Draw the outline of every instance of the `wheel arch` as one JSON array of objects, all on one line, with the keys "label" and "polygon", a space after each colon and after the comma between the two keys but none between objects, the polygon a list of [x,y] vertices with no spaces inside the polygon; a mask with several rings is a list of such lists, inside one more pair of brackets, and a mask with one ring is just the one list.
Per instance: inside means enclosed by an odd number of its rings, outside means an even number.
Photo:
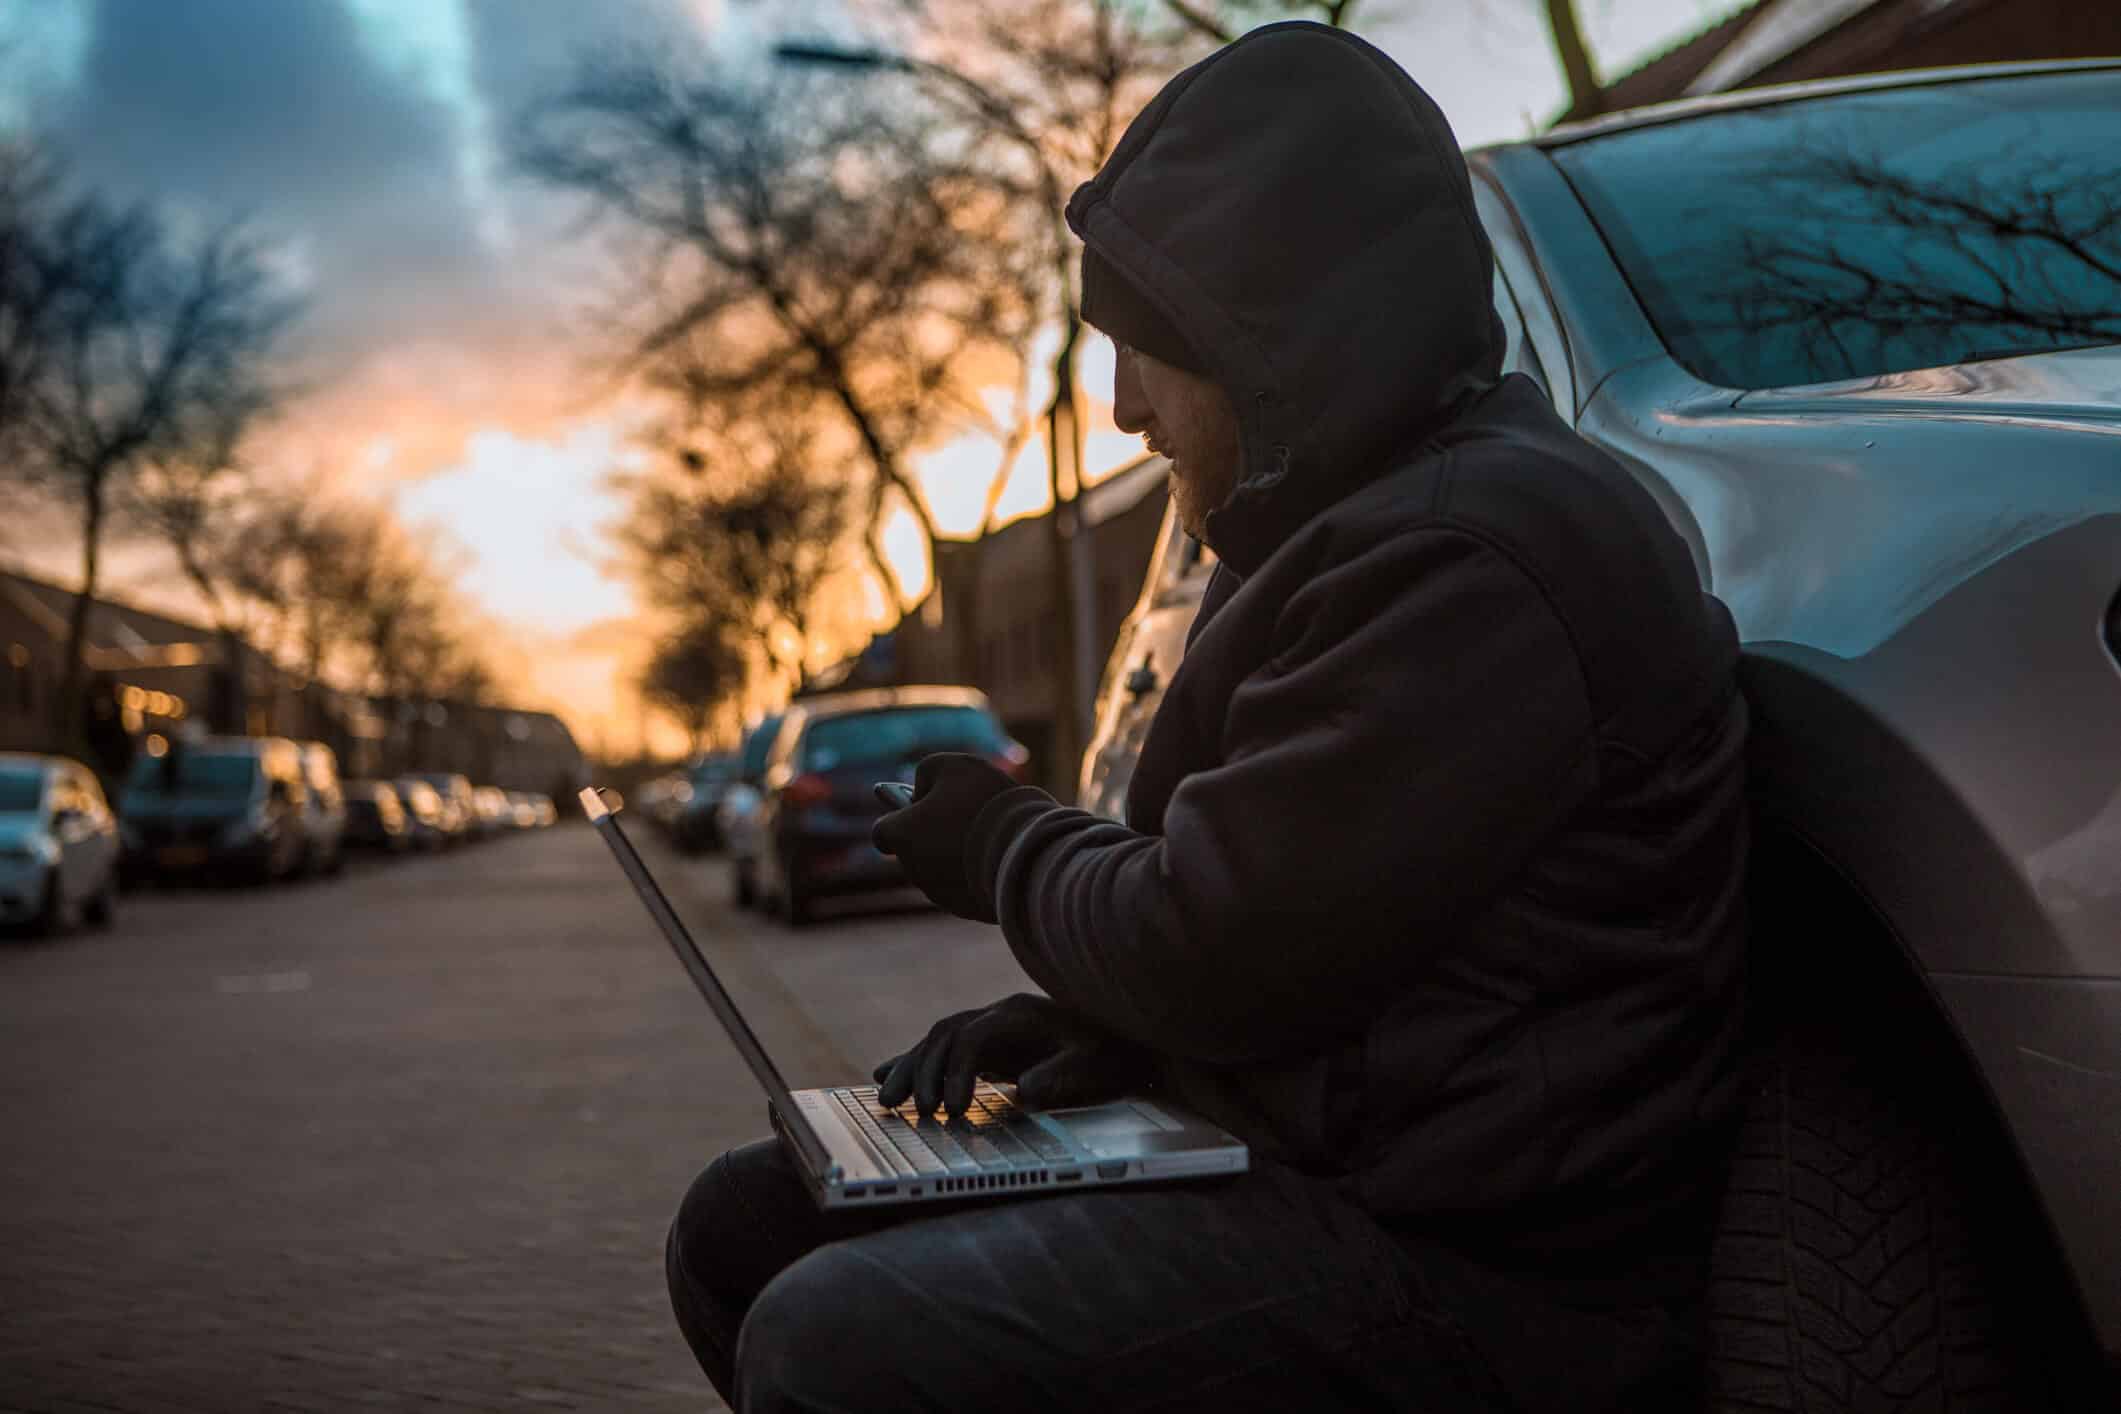
[{"label": "wheel arch", "polygon": [[[1970,807],[1916,749],[1821,667],[1823,656],[1790,644],[1748,645],[1739,670],[1752,718],[1747,764],[1755,834],[1748,883],[1754,940],[1750,951],[1755,1035],[1799,1014],[1890,1027],[1894,1043],[1918,1048],[1945,1069],[1936,1096],[1974,1099],[1974,1115],[1954,1114],[1954,1126],[1987,1182],[2008,1185],[2036,1250],[2022,1254],[2025,1275],[2044,1275],[2070,1309],[2055,1314],[2083,1339],[2085,1357],[2095,1359],[2101,1346],[2086,1287],[2010,1113],[1979,1050],[1930,975],[1941,940],[1928,935],[1942,917],[1957,918],[1963,927],[2008,929],[2020,937],[2054,932],[2025,882]],[[1951,883],[1948,907],[1907,907],[1914,892],[1942,880]]]}]

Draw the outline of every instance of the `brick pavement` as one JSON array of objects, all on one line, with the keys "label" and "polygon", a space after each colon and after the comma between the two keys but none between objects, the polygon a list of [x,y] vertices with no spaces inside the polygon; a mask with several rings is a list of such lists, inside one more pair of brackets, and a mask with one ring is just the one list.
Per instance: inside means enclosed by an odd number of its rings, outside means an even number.
[{"label": "brick pavement", "polygon": [[[126,896],[117,929],[46,943],[0,940],[0,1410],[160,1413],[261,1410],[698,1410],[718,1407],[670,1323],[660,1272],[661,1240],[674,1200],[707,1156],[763,1131],[762,1101],[591,833],[575,825],[442,857],[357,869],[346,878],[267,889],[158,891]],[[928,912],[867,912],[793,935],[729,911],[715,866],[657,853],[659,872],[708,935],[760,1031],[798,1085],[839,1079],[917,1037],[934,1016],[1025,985],[993,933]]]}]

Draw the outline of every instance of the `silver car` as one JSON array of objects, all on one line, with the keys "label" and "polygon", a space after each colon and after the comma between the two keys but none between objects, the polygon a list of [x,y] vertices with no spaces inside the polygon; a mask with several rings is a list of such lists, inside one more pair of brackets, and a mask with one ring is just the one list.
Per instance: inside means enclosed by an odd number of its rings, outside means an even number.
[{"label": "silver car", "polygon": [[64,757],[28,754],[0,754],[0,924],[27,924],[40,932],[56,932],[78,917],[99,925],[110,923],[114,913],[120,849],[117,827],[96,776],[79,763]]},{"label": "silver car", "polygon": [[[1763,90],[1627,113],[1470,154],[1478,212],[1496,247],[1495,302],[1508,334],[1508,362],[1655,495],[1740,627],[1752,721],[1755,1081],[1724,1203],[1711,1302],[1711,1408],[2121,1408],[2121,688],[2121,61],[1927,72]],[[1133,665],[1116,658],[1085,779],[1085,807],[1119,809],[1100,751],[1153,710],[1155,683],[1122,704]]]}]

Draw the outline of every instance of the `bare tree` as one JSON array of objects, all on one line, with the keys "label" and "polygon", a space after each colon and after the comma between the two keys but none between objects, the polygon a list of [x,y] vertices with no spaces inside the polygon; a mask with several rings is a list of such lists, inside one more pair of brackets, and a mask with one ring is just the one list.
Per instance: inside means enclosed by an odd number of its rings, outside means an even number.
[{"label": "bare tree", "polygon": [[86,202],[72,211],[69,240],[77,241],[85,270],[49,319],[49,345],[35,374],[19,390],[22,408],[16,459],[5,470],[55,498],[78,516],[82,545],[82,587],[72,611],[55,724],[68,731],[79,715],[85,630],[105,539],[128,510],[134,477],[151,459],[191,437],[232,402],[247,403],[269,382],[268,355],[291,310],[276,296],[257,247],[234,232],[224,232],[179,255],[159,221],[144,211],[110,212]]},{"label": "bare tree", "polygon": [[528,115],[517,156],[533,178],[581,196],[615,224],[633,298],[615,362],[620,371],[672,394],[679,406],[770,407],[777,416],[799,411],[834,464],[860,464],[868,474],[862,538],[885,587],[896,587],[879,535],[894,499],[933,537],[934,519],[910,472],[909,457],[950,430],[987,420],[978,385],[1014,358],[1033,310],[1020,270],[997,256],[1023,246],[1007,228],[1016,209],[995,199],[983,175],[984,151],[925,111],[868,106],[813,82],[779,73],[755,84],[706,68],[688,72],[665,60],[586,62],[573,87]]},{"label": "bare tree", "polygon": [[1660,226],[1655,254],[1672,307],[1663,318],[1675,354],[1704,377],[1729,387],[1785,386],[1947,367],[1999,355],[2110,344],[2121,338],[2121,176],[2076,152],[2028,143],[2006,163],[1978,150],[1964,159],[1937,163],[1901,151],[1891,143],[1796,128],[1754,152],[1730,155],[1748,194],[1746,207],[1703,221]]},{"label": "bare tree", "polygon": [[128,489],[126,519],[137,528],[162,540],[170,548],[185,579],[204,598],[217,629],[240,632],[239,603],[233,591],[236,541],[256,517],[251,508],[272,502],[245,456],[246,442],[272,410],[277,390],[261,386],[253,389],[229,388],[218,402],[200,407],[196,421],[185,434],[172,437],[142,464]]},{"label": "bare tree", "polygon": [[[677,624],[735,628],[756,637],[775,669],[799,683],[811,645],[811,614],[819,589],[837,565],[844,540],[846,492],[835,480],[792,474],[783,462],[731,485],[694,451],[680,459],[686,470],[636,481],[632,508],[617,537],[647,601]],[[779,645],[784,634],[795,641],[793,653],[784,654]]]},{"label": "bare tree", "polygon": [[696,755],[702,750],[706,734],[726,703],[742,696],[747,678],[745,655],[722,625],[695,624],[660,643],[639,676],[637,686],[643,698],[677,722],[687,734],[690,752]]}]

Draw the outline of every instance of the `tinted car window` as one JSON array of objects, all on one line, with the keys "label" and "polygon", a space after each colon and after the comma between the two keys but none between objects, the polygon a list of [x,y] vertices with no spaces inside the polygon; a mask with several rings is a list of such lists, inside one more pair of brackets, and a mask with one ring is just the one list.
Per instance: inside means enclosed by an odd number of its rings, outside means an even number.
[{"label": "tinted car window", "polygon": [[32,812],[39,808],[42,795],[42,772],[0,772],[0,813]]},{"label": "tinted car window", "polygon": [[843,765],[896,763],[912,756],[940,750],[995,750],[1005,743],[998,725],[989,714],[975,707],[937,706],[886,709],[827,717],[812,724],[805,735],[801,755],[804,770],[826,770]]},{"label": "tinted car window", "polygon": [[766,717],[745,739],[742,750],[741,772],[744,779],[756,781],[763,775],[769,754],[777,737],[782,718],[778,715]]},{"label": "tinted car window", "polygon": [[214,755],[186,752],[178,754],[173,765],[169,757],[143,757],[136,759],[128,779],[128,789],[147,794],[169,793],[193,796],[239,799],[250,795],[257,772],[257,758],[247,755]]},{"label": "tinted car window", "polygon": [[2121,342],[2121,72],[2108,70],[1951,83],[1814,100],[1687,120],[1567,145],[1553,154],[1590,211],[1671,355],[1695,374],[1720,386],[1762,388],[1849,379],[1996,357]]}]

